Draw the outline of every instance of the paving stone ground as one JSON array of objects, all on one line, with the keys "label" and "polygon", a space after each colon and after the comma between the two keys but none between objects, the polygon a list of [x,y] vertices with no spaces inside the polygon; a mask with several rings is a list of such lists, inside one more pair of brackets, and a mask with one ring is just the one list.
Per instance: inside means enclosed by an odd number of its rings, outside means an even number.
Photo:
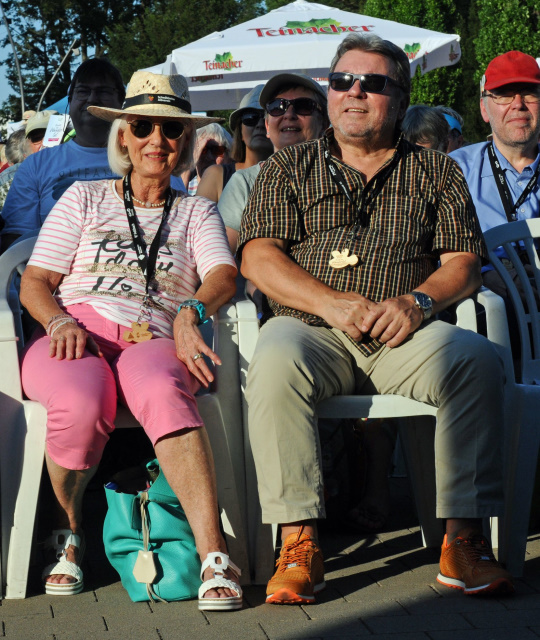
[{"label": "paving stone ground", "polygon": [[86,591],[75,597],[52,597],[40,593],[39,567],[33,568],[28,596],[25,600],[3,600],[0,605],[0,638],[11,640],[317,640],[364,638],[388,640],[531,640],[540,638],[540,533],[532,533],[529,537],[524,577],[516,581],[516,594],[511,597],[490,598],[468,597],[438,584],[435,579],[438,571],[438,550],[423,549],[406,479],[392,479],[394,510],[387,531],[376,536],[365,537],[357,534],[329,531],[321,532],[321,544],[325,555],[327,587],[314,605],[285,607],[264,604],[265,595],[263,586],[246,586],[244,610],[227,613],[198,612],[196,601],[167,604],[132,603],[105,558],[100,538],[104,505],[98,492],[88,495],[86,521],[89,542],[85,570]]}]

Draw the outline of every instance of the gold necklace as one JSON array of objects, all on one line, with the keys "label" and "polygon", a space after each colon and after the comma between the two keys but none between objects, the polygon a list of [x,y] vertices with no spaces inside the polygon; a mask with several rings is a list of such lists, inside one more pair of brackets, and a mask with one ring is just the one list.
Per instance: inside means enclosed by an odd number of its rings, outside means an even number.
[{"label": "gold necklace", "polygon": [[132,195],[133,200],[147,208],[151,208],[149,207],[156,208],[161,207],[165,204],[166,200],[161,201],[156,203],[145,202],[138,199],[133,196]]}]

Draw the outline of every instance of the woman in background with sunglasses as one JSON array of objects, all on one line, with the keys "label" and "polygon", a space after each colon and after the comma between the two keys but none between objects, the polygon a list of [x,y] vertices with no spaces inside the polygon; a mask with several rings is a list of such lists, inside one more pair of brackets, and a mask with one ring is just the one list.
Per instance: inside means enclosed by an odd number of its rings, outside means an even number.
[{"label": "woman in background with sunglasses", "polygon": [[89,106],[91,114],[112,122],[108,146],[109,162],[121,179],[74,183],[59,200],[43,226],[21,284],[21,301],[41,326],[25,351],[21,374],[26,395],[47,407],[47,465],[56,500],[53,532],[47,543],[52,556],[42,575],[46,594],[73,595],[84,589],[81,565],[85,544],[81,523],[82,493],[95,472],[114,424],[118,396],[142,425],[154,446],[162,471],[181,502],[193,530],[202,565],[199,609],[236,609],[242,606],[242,591],[238,584],[239,570],[228,558],[225,542],[220,533],[212,452],[193,394],[214,379],[202,355],[220,364],[218,356],[205,344],[198,326],[233,296],[236,270],[217,209],[204,199],[186,197],[170,188],[170,177],[191,164],[195,129],[215,120],[192,115],[186,80],[181,76],[163,76],[141,71],[133,74],[122,109]]},{"label": "woman in background with sunglasses", "polygon": [[[283,73],[273,76],[262,88],[259,95],[259,106],[265,110],[265,120],[266,134],[270,141],[275,152],[292,145],[321,137],[328,124],[326,91],[314,80],[304,74],[290,73]],[[252,166],[235,173],[225,189],[219,201],[219,211],[225,223],[231,251],[235,253],[242,215],[254,183],[265,158]]]},{"label": "woman in background with sunglasses", "polygon": [[218,202],[223,190],[235,171],[243,170],[267,159],[273,151],[272,143],[267,136],[264,123],[264,112],[259,103],[259,97],[264,85],[257,85],[247,95],[243,97],[238,109],[231,114],[229,122],[230,129],[233,134],[233,143],[230,156],[235,162],[230,164],[213,165],[206,170],[197,189],[197,195],[206,197],[213,201]]}]

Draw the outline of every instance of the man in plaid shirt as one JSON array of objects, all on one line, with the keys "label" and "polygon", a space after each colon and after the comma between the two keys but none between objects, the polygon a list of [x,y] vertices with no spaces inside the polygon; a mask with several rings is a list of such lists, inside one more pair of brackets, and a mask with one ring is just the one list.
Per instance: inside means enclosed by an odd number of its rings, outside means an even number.
[{"label": "man in plaid shirt", "polygon": [[283,544],[275,575],[268,584],[267,603],[310,603],[325,585],[322,555],[317,544],[316,519],[325,517],[316,404],[329,396],[356,393],[393,393],[438,406],[436,437],[437,517],[447,520],[438,582],[470,594],[514,591],[511,576],[495,561],[489,541],[481,534],[481,518],[500,515],[502,507],[501,451],[503,404],[503,374],[498,355],[486,339],[431,317],[474,291],[481,284],[480,267],[487,255],[466,182],[456,163],[441,153],[409,144],[400,135],[400,125],[409,103],[410,73],[408,58],[398,47],[375,36],[351,35],[343,40],[332,63],[329,77],[328,108],[331,127],[321,139],[289,147],[273,155],[263,166],[244,214],[239,242],[243,274],[267,295],[274,316],[263,326],[248,376],[249,429],[256,466],[263,522],[281,524]]}]

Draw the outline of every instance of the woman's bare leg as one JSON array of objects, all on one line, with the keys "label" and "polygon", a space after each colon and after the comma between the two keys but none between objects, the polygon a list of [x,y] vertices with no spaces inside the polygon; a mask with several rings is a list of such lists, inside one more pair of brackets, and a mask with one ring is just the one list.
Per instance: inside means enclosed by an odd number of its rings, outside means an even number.
[{"label": "woman's bare leg", "polygon": [[[56,529],[70,529],[74,534],[82,535],[81,525],[82,521],[82,502],[84,493],[87,486],[97,469],[97,465],[85,470],[69,470],[56,464],[47,453],[46,462],[55,498],[55,513],[54,520]],[[59,574],[49,576],[47,582],[64,584],[77,581],[71,576]],[[66,552],[68,561],[78,564],[78,550],[71,544]]]},{"label": "woman's bare leg", "polygon": [[[171,487],[179,499],[192,529],[200,559],[204,561],[208,553],[218,551],[227,553],[226,543],[220,531],[215,473],[212,453],[206,430],[201,428],[183,430],[160,439],[155,445],[155,452],[161,467]],[[208,591],[205,597],[229,597],[237,595],[229,589],[221,589]],[[206,580],[213,577],[212,569],[208,568],[202,578]],[[237,582],[237,576],[231,571],[225,574],[230,579]]]}]

